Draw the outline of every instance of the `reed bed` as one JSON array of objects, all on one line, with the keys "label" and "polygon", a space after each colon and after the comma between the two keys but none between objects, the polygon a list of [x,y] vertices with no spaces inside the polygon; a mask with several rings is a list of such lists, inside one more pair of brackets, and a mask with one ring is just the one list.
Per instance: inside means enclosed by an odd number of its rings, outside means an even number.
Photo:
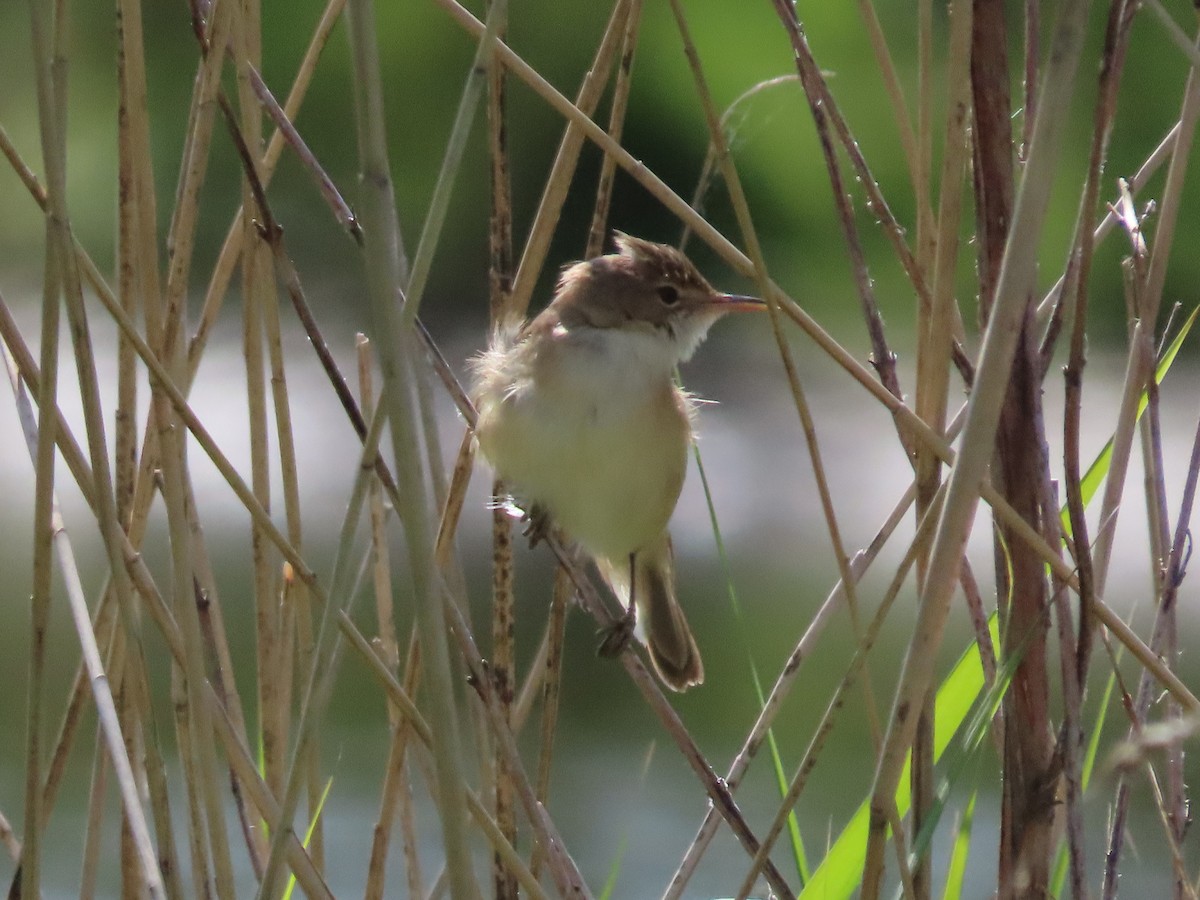
[{"label": "reed bed", "polygon": [[[615,0],[579,85],[556,85],[521,54],[528,10],[496,0],[473,12],[453,0],[429,2],[475,49],[466,68],[423,62],[462,89],[426,209],[400,208],[387,85],[388,44],[372,0],[332,0],[316,11],[306,52],[288,82],[263,78],[273,41],[258,3],[193,0],[175,62],[195,69],[187,112],[154,105],[141,4],[119,0],[116,11],[116,260],[102,266],[73,226],[70,182],[73,5],[30,0],[24,20],[35,67],[8,91],[37,112],[34,155],[0,123],[0,150],[29,202],[6,213],[44,237],[39,323],[23,328],[0,279],[0,333],[21,433],[33,469],[29,605],[8,604],[5,622],[28,630],[22,702],[6,726],[26,736],[0,816],[9,897],[122,894],[131,897],[432,896],[979,896],[1117,896],[1120,878],[1142,865],[1129,848],[1135,800],[1156,809],[1161,889],[1183,898],[1200,893],[1200,863],[1189,849],[1186,753],[1200,706],[1180,668],[1200,430],[1181,484],[1168,483],[1160,395],[1194,318],[1195,297],[1174,317],[1167,278],[1194,236],[1187,172],[1200,102],[1196,25],[1158,1],[916,4],[906,30],[883,26],[870,0],[857,3],[858,61],[879,79],[895,139],[889,148],[861,142],[801,6],[766,3],[792,66],[723,108],[709,84],[714,63],[693,40],[694,9],[676,0],[660,5],[676,43],[645,37],[643,0]],[[521,540],[503,507],[491,511],[490,622],[481,618],[457,539],[475,476],[471,401],[423,317],[454,193],[474,141],[485,143],[489,187],[470,201],[489,220],[488,296],[476,299],[493,325],[528,316],[559,241],[590,258],[605,247],[621,191],[644,192],[682,237],[762,296],[797,432],[797,469],[773,476],[812,483],[835,581],[782,657],[745,660],[758,699],[725,724],[729,758],[709,747],[630,645],[606,671],[653,720],[661,754],[680,754],[693,778],[678,805],[696,813],[695,833],[662,835],[661,852],[680,860],[665,883],[631,883],[615,859],[606,883],[580,865],[574,839],[559,826],[564,804],[599,804],[600,797],[557,797],[553,773],[575,746],[560,737],[571,702],[563,637],[572,623],[609,627],[620,612],[562,534],[548,540],[557,575],[536,620],[522,613]],[[763,232],[736,135],[760,94],[791,90],[787,115],[807,122],[828,189],[807,212],[845,253],[841,281],[827,291],[857,300],[861,331],[852,344],[793,290],[775,257],[788,238]],[[827,364],[846,391],[889,422],[863,439],[895,445],[912,472],[901,498],[878,498],[873,521],[847,522],[799,355]],[[689,201],[622,142],[637,99],[639,57],[683,50],[702,165]],[[323,812],[344,788],[328,746],[336,684],[351,671],[369,673],[375,721],[389,739],[372,777],[378,793],[333,827]],[[303,501],[293,369],[316,365],[358,444],[337,466],[345,492],[336,506]],[[1153,89],[1179,98],[1168,134],[1134,138],[1144,163],[1118,180],[1105,167],[1135,86],[1122,88],[1135,27],[1183,79]],[[306,140],[301,110],[334,34],[349,41],[349,102],[335,126],[354,136],[356,183],[341,183]],[[290,245],[289,216],[300,215],[356,249],[364,312],[354,347],[323,319],[318,266]],[[1115,284],[1124,295],[1129,329],[1109,378],[1121,391],[1097,427],[1112,437],[1099,457],[1080,440],[1096,292]],[[247,460],[237,462],[190,399],[225,321],[240,328]],[[535,199],[514,190],[510,101],[519,90],[557,115],[558,145]],[[826,756],[849,708],[867,725],[861,759],[835,789],[862,797],[856,813],[812,834],[800,820],[814,783],[839,781]],[[847,623],[855,642],[803,739],[776,739],[782,713],[835,622]],[[1150,577],[1136,599],[1105,592],[1115,557],[1143,551],[1123,545],[1115,527],[1140,462]],[[219,472],[251,538],[221,552],[194,475],[198,459]],[[66,693],[49,650],[54,607],[67,604],[75,638]],[[86,809],[80,859],[55,859],[56,806]],[[872,269],[896,268],[907,316],[885,321]],[[271,179],[285,158],[314,183],[303,206],[275,194]],[[354,872],[328,852],[330,828],[354,830],[367,862]],[[1046,226],[1052,199],[1066,190],[1078,210],[1064,249]],[[234,207],[218,251],[197,247],[202,215]],[[741,848],[735,865],[702,870],[720,834]],[[251,573],[237,612],[220,586],[229,567]],[[777,785],[770,802],[738,794],[753,769]],[[900,666],[874,651],[884,629],[905,634]],[[595,189],[586,225],[563,213],[569,194]],[[1090,137],[1080,156],[1068,133],[1077,109],[1089,109]],[[91,521],[65,521],[58,497],[82,497]],[[1042,394],[1062,372],[1063,415],[1050,415]],[[903,179],[876,178],[883,152],[902,156]],[[100,549],[94,572],[75,563],[78,540]],[[969,538],[991,534],[992,560],[968,555]],[[453,409],[462,438],[444,446],[439,423]],[[182,136],[177,158],[151,139],[167,128]],[[78,381],[79,415],[59,406],[68,379]],[[912,345],[912,372],[897,365],[897,332]],[[583,189],[586,154],[599,151],[599,176]],[[312,548],[314,532],[337,534],[329,556]],[[975,637],[965,648],[947,637],[955,620]],[[103,354],[99,332],[115,331],[115,366]],[[88,783],[64,778],[71,759],[90,770]],[[308,339],[300,360],[286,338],[298,326]],[[1103,242],[1121,242],[1120,263],[1096,254]],[[916,615],[898,615],[896,599],[916,597]],[[160,190],[162,171],[178,175],[172,196]],[[540,635],[529,655],[516,635]]]}]

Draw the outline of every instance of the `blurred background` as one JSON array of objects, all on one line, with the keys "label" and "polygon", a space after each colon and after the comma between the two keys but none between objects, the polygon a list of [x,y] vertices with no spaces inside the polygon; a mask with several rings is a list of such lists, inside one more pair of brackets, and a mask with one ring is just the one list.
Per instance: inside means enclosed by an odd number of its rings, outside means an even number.
[{"label": "blurred background", "polygon": [[[716,769],[724,771],[752,723],[756,706],[752,666],[767,686],[838,576],[797,417],[766,319],[722,322],[682,376],[703,399],[700,451],[727,555],[719,554],[700,477],[693,464],[673,525],[682,597],[704,653],[707,681],[675,704]],[[665,884],[707,807],[684,763],[617,666],[595,657],[592,623],[576,613],[569,619],[564,717],[550,809],[591,884],[617,866],[616,897]],[[797,81],[785,79],[739,103],[728,118],[732,148],[774,279],[863,362],[870,349],[810,115]],[[378,4],[396,202],[410,255],[414,252],[475,44],[434,2]],[[794,328],[788,335],[813,412],[844,541],[851,552],[866,545],[907,486],[911,473],[885,412]],[[75,233],[106,274],[113,270],[117,194],[115,30],[112,8],[79,3],[71,12],[69,199]],[[9,401],[0,399],[0,572],[0,680],[0,810],[21,831],[23,730],[34,475]],[[681,195],[692,197],[705,155],[708,135],[670,8],[646,3],[623,144]],[[358,892],[388,734],[383,704],[361,665],[344,664],[322,746],[336,786],[327,808],[330,884],[348,897]],[[306,173],[286,151],[268,192],[318,320],[344,371],[353,372],[354,333],[369,330],[360,251],[330,215]],[[459,375],[487,333],[488,165],[482,117],[475,126],[422,306],[422,317]],[[911,225],[914,205],[891,111],[858,14],[851,4],[802,3],[799,10],[812,48],[896,216]],[[289,309],[285,329],[309,556],[326,572],[349,489],[356,440]],[[692,33],[719,109],[762,82],[796,74],[789,43],[771,4],[687,3]],[[1144,15],[1134,28],[1103,196],[1139,166],[1176,120],[1187,66],[1154,21]],[[197,53],[187,5],[169,2],[144,8],[156,187],[164,235],[175,190]],[[1128,243],[1116,233],[1098,249],[1092,284],[1084,457],[1097,453],[1109,435],[1123,371],[1127,319],[1118,264]],[[511,5],[508,43],[563,93],[573,96],[592,58],[609,12],[604,6],[528,0]],[[843,716],[797,811],[814,859],[867,794],[872,749],[859,691]],[[247,519],[239,503],[199,451],[190,460],[236,653],[254,653]],[[296,127],[352,205],[358,185],[347,37],[339,24],[323,55]],[[191,395],[193,404],[231,460],[248,473],[249,457],[237,279]],[[0,170],[0,289],[33,347],[38,339],[44,234],[42,219],[16,175]],[[1062,271],[1087,156],[1102,17],[1096,9],[1047,232],[1040,289],[1046,291]],[[562,119],[522,85],[511,82],[509,131],[518,253],[563,129]],[[34,171],[41,167],[27,11],[18,3],[0,6],[0,123]],[[849,657],[853,629],[843,613],[804,670],[777,730],[786,771],[794,767]],[[850,185],[871,272],[904,385],[912,385],[914,298],[889,245]],[[1134,470],[1122,511],[1107,601],[1119,612],[1146,611],[1152,591],[1141,484]],[[215,139],[202,202],[193,302],[198,309],[206,276],[240,200],[241,171],[226,134]],[[1189,343],[1163,387],[1163,426],[1171,515],[1185,471],[1196,412],[1196,353]],[[320,11],[317,5],[263,0],[264,79],[282,98]],[[559,266],[582,256],[601,154],[588,145],[533,305],[547,300]],[[73,896],[89,766],[79,751],[49,831],[67,865],[48,872],[47,896]],[[459,544],[480,632],[486,635],[490,473],[475,476]],[[543,629],[552,566],[547,551],[520,549],[518,645],[525,666]],[[650,239],[677,243],[682,227],[625,174],[618,172],[610,225]],[[1192,309],[1200,281],[1200,255],[1193,252],[1199,182],[1191,177],[1164,298]],[[1139,855],[1127,857],[1123,886],[1154,892],[1169,883],[1152,804],[1142,805],[1133,832]],[[58,488],[89,589],[103,582],[102,550],[84,503],[62,473]],[[911,586],[870,666],[878,702],[886,708],[911,621]],[[915,92],[915,25],[909,4],[877,4],[906,91]],[[696,897],[731,890],[729,871],[741,873],[745,856],[724,830],[694,884]],[[52,643],[61,667],[48,694],[56,711],[76,664],[79,650],[64,607],[58,606]],[[775,789],[762,759],[739,794],[754,827],[766,827]],[[1046,381],[1051,467],[1061,474],[1061,380],[1055,370]],[[908,521],[859,593],[873,608],[912,528]],[[732,292],[752,290],[696,241],[688,250],[713,283]],[[740,245],[724,188],[718,183],[701,199],[705,215]],[[448,399],[438,394],[439,429],[448,465],[464,428]],[[990,600],[991,526],[981,515],[971,550]],[[94,306],[103,384],[115,370],[115,331]],[[998,815],[996,785],[984,783],[976,820],[981,849]],[[961,303],[974,342],[973,258],[963,252]],[[946,644],[947,668],[970,638],[966,616],[955,614]],[[980,850],[969,872],[981,891],[994,879],[995,861]],[[64,374],[61,403],[82,433],[77,385]],[[167,568],[165,531],[150,536],[144,554],[159,572]],[[1089,796],[1095,815],[1104,817],[1112,787],[1098,777]],[[1014,10],[1009,37],[1018,56],[1022,23]],[[1190,610],[1196,591],[1185,583],[1180,603]],[[1185,653],[1185,681],[1195,684],[1196,667]],[[369,634],[369,600],[358,615]],[[409,615],[398,597],[401,630]],[[1142,196],[1154,197],[1161,173]],[[4,857],[0,884],[12,875]]]}]

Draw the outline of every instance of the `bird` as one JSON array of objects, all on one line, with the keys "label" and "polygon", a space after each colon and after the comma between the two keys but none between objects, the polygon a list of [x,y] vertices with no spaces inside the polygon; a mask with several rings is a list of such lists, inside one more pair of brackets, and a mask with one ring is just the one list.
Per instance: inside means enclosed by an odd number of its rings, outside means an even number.
[{"label": "bird", "polygon": [[704,669],[698,646],[677,599],[672,545],[668,525],[684,484],[689,446],[694,437],[696,402],[676,381],[676,367],[691,358],[713,324],[727,313],[764,309],[759,298],[717,292],[681,250],[616,231],[614,252],[565,267],[549,306],[522,327],[497,328],[488,347],[472,360],[477,446],[518,506],[539,526],[551,521],[592,558],[600,575],[626,607],[626,614],[600,650],[619,653],[632,630],[647,648],[652,666],[665,685],[678,692],[703,683]]}]

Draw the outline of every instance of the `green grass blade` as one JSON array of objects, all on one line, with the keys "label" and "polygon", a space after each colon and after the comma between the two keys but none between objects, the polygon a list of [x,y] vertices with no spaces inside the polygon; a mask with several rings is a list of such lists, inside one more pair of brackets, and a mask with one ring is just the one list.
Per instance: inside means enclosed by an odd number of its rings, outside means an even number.
[{"label": "green grass blade", "polygon": [[[1110,438],[1081,479],[1081,493],[1085,507],[1095,495],[1106,477],[1111,463],[1112,447],[1112,439]],[[1155,371],[1156,382],[1161,383],[1173,364],[1184,341],[1190,332],[1200,311],[1200,306],[1197,306],[1184,322],[1176,336],[1164,351]],[[1069,515],[1065,504],[1059,516],[1066,536],[1071,535]],[[1148,404],[1148,395],[1144,391],[1139,401],[1137,417],[1140,419]]]},{"label": "green grass blade", "polygon": [[943,896],[945,900],[958,900],[962,895],[962,890],[969,853],[974,810],[978,792],[973,791],[956,834],[947,874],[946,884]]},{"label": "green grass blade", "polygon": [[[303,842],[304,848],[308,847],[332,787],[333,780],[331,776],[327,781],[322,793],[316,809],[304,836]],[[282,900],[291,900],[296,884],[296,878],[294,874],[289,876],[286,888],[282,896]]]},{"label": "green grass blade", "polygon": [[[860,806],[808,881],[800,896],[824,900],[852,896],[859,886],[865,854],[869,809],[869,796]],[[939,759],[955,734],[977,704],[984,687],[983,671],[977,646],[973,643],[962,655],[938,690],[936,701],[934,745],[935,760]],[[897,807],[900,815],[907,813],[910,803],[908,768],[907,763],[896,794]],[[996,641],[994,618],[992,641]]]}]

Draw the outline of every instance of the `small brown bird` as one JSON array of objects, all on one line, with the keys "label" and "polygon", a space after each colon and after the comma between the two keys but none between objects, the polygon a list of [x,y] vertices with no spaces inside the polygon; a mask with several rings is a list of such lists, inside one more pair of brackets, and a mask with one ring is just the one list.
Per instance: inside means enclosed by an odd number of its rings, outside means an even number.
[{"label": "small brown bird", "polygon": [[626,624],[636,620],[656,671],[670,688],[681,691],[704,680],[700,653],[676,597],[671,542],[667,526],[683,486],[695,405],[673,379],[676,365],[689,359],[714,323],[727,312],[764,309],[761,299],[716,292],[681,251],[617,232],[616,252],[565,268],[550,306],[514,335],[497,334],[491,347],[473,360],[478,445],[484,456],[520,501],[544,513],[592,556],[601,574],[628,609]]}]

